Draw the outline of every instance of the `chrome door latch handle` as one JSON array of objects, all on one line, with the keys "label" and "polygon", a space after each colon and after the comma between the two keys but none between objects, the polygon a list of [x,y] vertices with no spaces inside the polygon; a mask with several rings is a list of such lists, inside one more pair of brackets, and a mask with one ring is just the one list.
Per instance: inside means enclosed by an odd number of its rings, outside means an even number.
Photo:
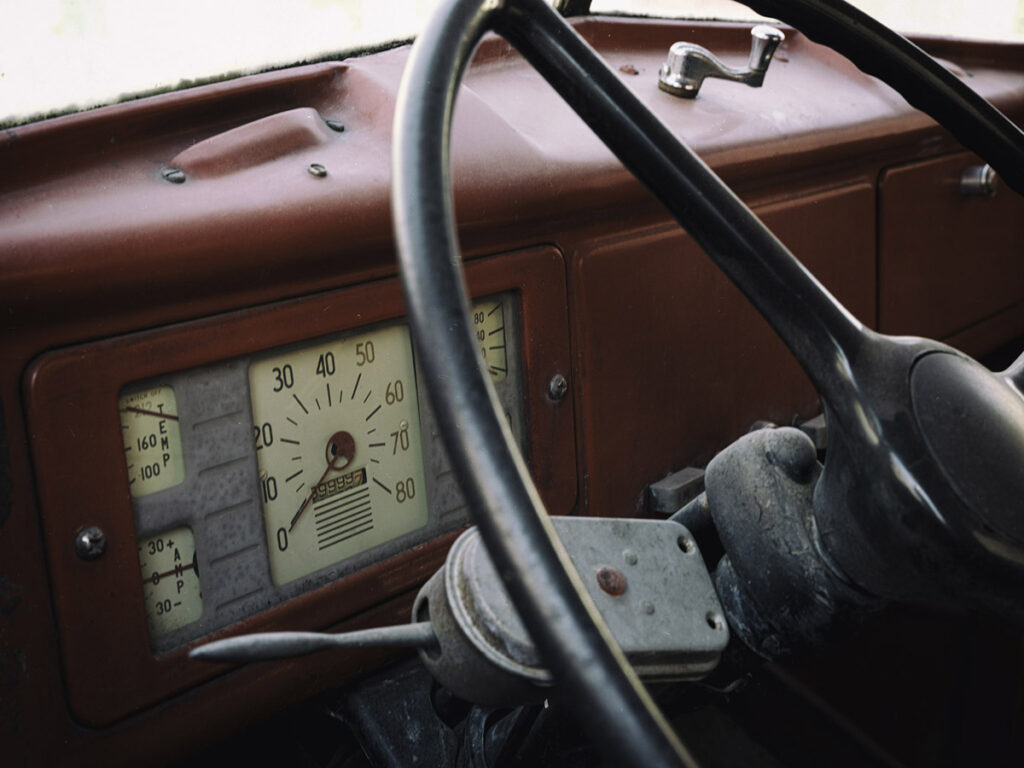
[{"label": "chrome door latch handle", "polygon": [[970,166],[963,171],[960,180],[960,190],[963,197],[977,197],[989,199],[995,197],[998,190],[998,176],[989,164]]},{"label": "chrome door latch handle", "polygon": [[754,87],[761,87],[769,64],[778,46],[785,38],[783,32],[774,27],[759,24],[751,29],[752,38],[748,66],[745,70],[731,68],[722,63],[716,56],[702,46],[687,42],[676,42],[671,46],[665,63],[659,71],[658,84],[660,89],[673,95],[688,98],[696,97],[705,78],[715,77],[742,83]]}]

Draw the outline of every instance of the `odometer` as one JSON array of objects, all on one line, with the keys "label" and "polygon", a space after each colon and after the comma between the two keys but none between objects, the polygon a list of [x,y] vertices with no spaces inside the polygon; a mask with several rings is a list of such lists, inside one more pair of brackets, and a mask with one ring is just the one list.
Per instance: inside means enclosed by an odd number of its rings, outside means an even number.
[{"label": "odometer", "polygon": [[273,583],[282,585],[427,525],[428,511],[413,358],[408,327],[393,325],[339,339],[310,345],[257,361],[250,366],[249,374],[260,489]]}]

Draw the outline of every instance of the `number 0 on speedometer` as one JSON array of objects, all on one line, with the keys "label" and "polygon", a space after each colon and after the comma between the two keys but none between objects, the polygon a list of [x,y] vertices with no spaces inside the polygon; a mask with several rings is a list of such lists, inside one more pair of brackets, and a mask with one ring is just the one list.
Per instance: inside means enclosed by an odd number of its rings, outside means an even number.
[{"label": "number 0 on speedometer", "polygon": [[428,514],[413,359],[408,327],[395,325],[338,340],[319,343],[253,363],[249,372],[256,449],[272,580],[279,586],[425,526]]}]

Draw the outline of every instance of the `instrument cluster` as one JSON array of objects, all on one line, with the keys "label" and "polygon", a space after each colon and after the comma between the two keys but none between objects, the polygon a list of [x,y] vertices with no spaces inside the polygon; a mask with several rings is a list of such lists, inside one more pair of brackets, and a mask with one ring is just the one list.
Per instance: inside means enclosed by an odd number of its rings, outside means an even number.
[{"label": "instrument cluster", "polygon": [[[402,321],[387,321],[323,338],[128,385],[118,399],[125,463],[135,520],[141,582],[153,651],[163,653],[467,523],[468,513],[444,457],[434,419],[417,386],[415,357],[408,326]],[[522,443],[523,425],[521,379],[514,293],[480,299],[472,305],[474,334],[514,435]]]}]

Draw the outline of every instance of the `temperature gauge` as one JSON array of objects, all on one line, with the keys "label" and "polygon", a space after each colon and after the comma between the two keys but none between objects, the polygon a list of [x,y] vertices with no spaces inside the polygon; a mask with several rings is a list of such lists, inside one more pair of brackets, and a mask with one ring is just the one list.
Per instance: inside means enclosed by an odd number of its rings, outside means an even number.
[{"label": "temperature gauge", "polygon": [[174,390],[168,386],[161,386],[123,395],[118,401],[126,461],[129,477],[129,491],[134,499],[181,484],[185,477],[177,405]]},{"label": "temperature gauge", "polygon": [[182,526],[139,541],[138,548],[146,612],[152,637],[156,639],[199,619],[202,614],[202,597],[193,532],[188,526]]}]

